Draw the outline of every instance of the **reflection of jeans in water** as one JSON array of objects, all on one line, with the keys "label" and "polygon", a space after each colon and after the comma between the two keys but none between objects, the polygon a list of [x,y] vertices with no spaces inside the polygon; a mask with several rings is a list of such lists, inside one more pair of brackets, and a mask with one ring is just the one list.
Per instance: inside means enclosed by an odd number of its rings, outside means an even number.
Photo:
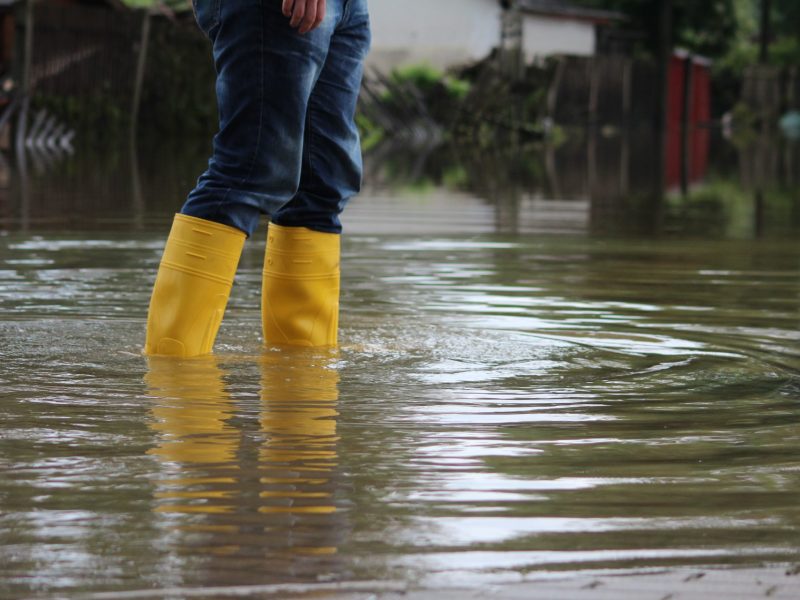
[{"label": "reflection of jeans in water", "polygon": [[338,217],[348,200],[360,190],[362,169],[359,140],[354,118],[365,56],[370,42],[369,21],[366,0],[328,0],[326,17],[319,27],[304,35],[297,32],[281,12],[282,0],[193,0],[199,26],[212,42],[217,76],[216,87],[221,128],[214,139],[213,157],[180,212],[235,227],[250,235],[257,226],[261,213],[269,215],[278,225],[307,227],[322,232],[341,233],[341,224]]}]

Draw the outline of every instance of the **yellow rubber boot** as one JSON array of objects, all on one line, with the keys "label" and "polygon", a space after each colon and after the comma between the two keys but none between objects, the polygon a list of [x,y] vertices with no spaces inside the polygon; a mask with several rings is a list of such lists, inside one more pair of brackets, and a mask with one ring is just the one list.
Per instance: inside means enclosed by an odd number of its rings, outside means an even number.
[{"label": "yellow rubber boot", "polygon": [[144,351],[145,355],[165,355],[183,357],[199,356],[211,352],[225,309],[246,237],[244,233],[235,228],[194,217],[178,214],[175,218],[164,252],[153,291],[148,316],[146,341]]},{"label": "yellow rubber boot", "polygon": [[303,227],[285,227],[270,223],[269,228],[263,275],[262,302],[262,318],[264,337],[266,344],[305,346],[333,346],[337,344],[340,276],[340,235],[318,232]]}]

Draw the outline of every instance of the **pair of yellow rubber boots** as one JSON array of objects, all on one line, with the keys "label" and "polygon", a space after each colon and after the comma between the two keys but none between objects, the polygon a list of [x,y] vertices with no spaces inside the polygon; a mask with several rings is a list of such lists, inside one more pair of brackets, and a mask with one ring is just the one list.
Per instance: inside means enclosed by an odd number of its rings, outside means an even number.
[{"label": "pair of yellow rubber boots", "polygon": [[[178,214],[174,220],[155,282],[148,315],[145,354],[185,357],[200,356],[211,352],[226,307],[246,235],[238,229],[199,218]],[[337,340],[339,304],[340,254],[340,236],[299,227],[283,227],[270,223],[263,275],[262,300],[262,321],[265,344],[271,345],[314,346],[336,346]]]}]

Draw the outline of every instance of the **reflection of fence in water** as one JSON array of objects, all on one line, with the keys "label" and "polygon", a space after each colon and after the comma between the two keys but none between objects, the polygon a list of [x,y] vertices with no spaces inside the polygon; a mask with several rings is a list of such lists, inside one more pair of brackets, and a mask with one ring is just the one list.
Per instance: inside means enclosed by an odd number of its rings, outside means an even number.
[{"label": "reflection of fence in water", "polygon": [[[151,222],[164,222],[179,208],[207,161],[206,146],[176,147],[162,146],[133,156],[126,144],[121,150],[99,154],[79,151],[72,156],[56,161],[43,171],[38,171],[32,161],[28,161],[29,170],[24,174],[8,165],[0,163],[0,228],[15,229],[47,229],[55,226],[78,227],[85,229],[127,229],[144,226]],[[3,189],[2,182],[4,176],[9,182]]]}]

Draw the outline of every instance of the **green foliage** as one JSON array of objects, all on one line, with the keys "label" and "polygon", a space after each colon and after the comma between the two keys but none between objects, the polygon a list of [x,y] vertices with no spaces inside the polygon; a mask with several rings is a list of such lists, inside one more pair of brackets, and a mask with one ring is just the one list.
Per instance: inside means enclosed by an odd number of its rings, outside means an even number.
[{"label": "green foliage", "polygon": [[729,51],[734,40],[738,26],[734,0],[718,0],[698,2],[694,0],[675,0],[675,6],[673,38],[676,46],[685,48],[694,53],[714,58],[722,56]]},{"label": "green foliage", "polygon": [[389,76],[390,82],[381,97],[382,108],[396,115],[400,121],[414,104],[420,104],[433,120],[446,128],[458,113],[463,100],[468,94],[471,88],[469,82],[457,76],[446,74],[428,64],[417,64],[395,69]]},{"label": "green foliage", "polygon": [[439,84],[444,77],[443,73],[434,67],[428,64],[417,64],[398,68],[393,71],[391,75],[391,79],[398,83],[403,83],[407,82],[415,85],[421,90],[426,91]]},{"label": "green foliage", "polygon": [[443,170],[442,175],[442,184],[449,189],[466,189],[470,180],[470,174],[465,166],[457,163],[454,163]]},{"label": "green foliage", "polygon": [[[761,0],[673,0],[673,45],[724,63],[720,71],[738,69],[740,74],[744,67],[755,62],[758,55],[757,45],[759,32]],[[800,26],[800,2],[796,0],[772,0],[770,27],[772,31],[770,62],[776,65],[800,64]],[[627,16],[621,27],[645,33],[640,48],[651,54],[655,54],[658,37],[658,12],[659,0],[572,0],[587,7],[618,11]]]},{"label": "green foliage", "polygon": [[796,66],[800,65],[800,37],[782,37],[775,41],[769,48],[769,60],[771,64],[784,67]]},{"label": "green foliage", "polygon": [[147,8],[159,5],[163,5],[174,10],[189,10],[191,7],[191,0],[123,0],[124,3],[133,8]]},{"label": "green foliage", "polygon": [[454,100],[462,100],[470,90],[470,83],[460,78],[448,75],[428,64],[423,63],[399,68],[394,70],[391,75],[391,79],[398,84],[412,84],[426,96],[443,92],[450,98]]},{"label": "green foliage", "polygon": [[[759,59],[759,43],[762,0],[673,0],[673,45],[712,59],[712,114],[719,115],[728,110],[738,102],[742,78],[746,68],[757,63]],[[771,0],[769,64],[786,67],[800,64],[800,0]],[[572,0],[585,6],[622,12],[626,18],[619,26],[644,34],[636,52],[655,55],[659,31],[658,19],[660,0]]]},{"label": "green foliage", "polygon": [[[738,180],[718,177],[712,177],[708,182],[693,190],[685,197],[678,195],[670,196],[667,200],[668,220],[680,224],[680,229],[684,232],[693,232],[703,235],[714,235],[732,238],[749,238],[753,236],[756,219],[756,190],[744,188]],[[774,233],[790,229],[797,200],[797,190],[773,184],[760,190],[764,204],[764,227]]]},{"label": "green foliage", "polygon": [[800,37],[800,4],[797,0],[772,0],[773,16],[772,14],[771,25],[778,37],[784,36],[797,38]]},{"label": "green foliage", "polygon": [[553,125],[549,133],[548,138],[548,142],[550,146],[557,148],[564,144],[569,140],[569,136],[565,128],[559,125]]},{"label": "green foliage", "polygon": [[[758,3],[753,0],[735,0],[735,15],[737,22],[737,29],[727,53],[716,58],[714,65],[715,74],[735,73],[740,74],[749,66],[757,63],[759,58],[759,50],[757,42],[759,34],[759,24]],[[800,28],[793,24],[800,22],[800,3],[795,0],[788,2],[784,0],[773,0],[773,11],[770,25],[773,33],[769,51],[769,63],[776,66],[785,66],[800,65]]]},{"label": "green foliage", "polygon": [[454,126],[454,136],[468,138],[471,144],[487,147],[497,144],[525,145],[539,142],[546,136],[541,124],[546,111],[547,92],[553,77],[554,61],[527,66],[519,78],[511,78],[501,64],[491,58],[462,70],[461,78],[470,82],[470,90],[460,104],[460,110]]},{"label": "green foliage", "polygon": [[446,78],[445,82],[448,92],[453,99],[463,100],[469,92],[471,88],[471,84],[467,81],[455,78]]},{"label": "green foliage", "polygon": [[358,113],[355,120],[360,133],[362,150],[367,151],[375,147],[384,139],[385,135],[383,129],[362,113]]},{"label": "green foliage", "polygon": [[758,116],[749,105],[743,102],[737,102],[732,108],[731,113],[735,127],[734,131],[735,135],[734,141],[737,146],[744,146],[754,141],[757,136],[756,128],[758,124]]}]

